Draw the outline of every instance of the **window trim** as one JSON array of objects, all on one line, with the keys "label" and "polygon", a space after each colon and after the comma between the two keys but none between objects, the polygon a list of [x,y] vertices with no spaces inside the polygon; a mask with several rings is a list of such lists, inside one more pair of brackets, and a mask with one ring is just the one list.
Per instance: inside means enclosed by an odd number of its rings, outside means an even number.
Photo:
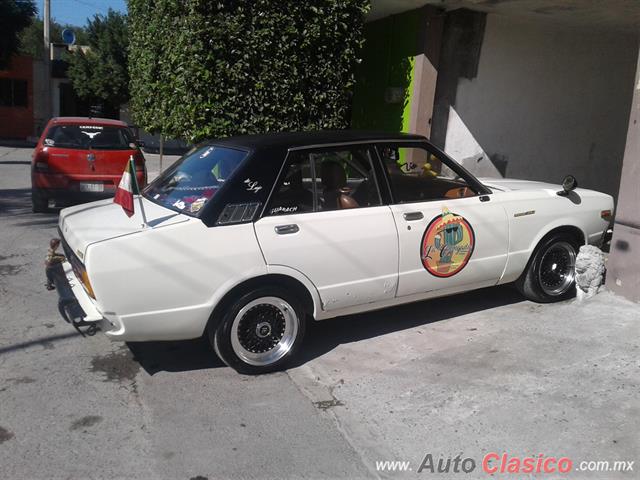
[{"label": "window trim", "polygon": [[466,197],[447,199],[438,199],[416,200],[408,202],[397,202],[396,195],[389,173],[386,168],[380,149],[387,146],[402,148],[420,148],[436,156],[444,164],[464,180],[473,190],[477,192],[477,196],[493,194],[492,191],[473,176],[470,172],[440,149],[428,142],[413,141],[407,142],[387,141],[385,142],[376,142],[375,149],[384,175],[386,179],[392,205],[400,205],[414,203],[420,203],[433,202],[447,200],[458,200],[470,197]]},{"label": "window trim", "polygon": [[[284,177],[285,171],[291,156],[293,153],[304,152],[312,153],[315,151],[331,151],[352,150],[360,148],[366,151],[371,166],[377,193],[380,201],[379,205],[360,207],[347,210],[357,210],[361,208],[373,208],[389,205],[383,196],[381,187],[378,178],[380,174],[379,167],[379,156],[373,143],[369,141],[357,142],[339,143],[294,147],[288,149],[278,174],[261,212],[255,221],[272,216],[268,214],[273,199],[277,189]],[[315,160],[309,158],[313,180],[313,211],[309,212],[292,213],[292,215],[323,213],[318,209],[317,176]],[[328,210],[325,212],[335,212],[341,210]]]}]

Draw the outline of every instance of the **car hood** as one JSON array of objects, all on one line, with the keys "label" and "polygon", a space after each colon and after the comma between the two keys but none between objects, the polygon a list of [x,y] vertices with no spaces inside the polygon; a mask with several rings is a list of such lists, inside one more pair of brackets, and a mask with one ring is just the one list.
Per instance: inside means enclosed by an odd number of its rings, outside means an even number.
[{"label": "car hood", "polygon": [[87,247],[91,244],[122,236],[136,233],[148,228],[155,229],[191,220],[192,218],[161,206],[143,198],[143,203],[148,226],[144,228],[138,196],[134,200],[135,213],[131,217],[127,216],[121,206],[115,203],[110,199],[79,205],[63,209],[60,214],[58,225],[61,234],[73,252],[84,262]]},{"label": "car hood", "polygon": [[554,184],[536,181],[533,181],[514,179],[479,178],[480,182],[490,188],[502,191],[527,190],[537,190],[548,189],[559,190],[563,188],[558,184]]}]

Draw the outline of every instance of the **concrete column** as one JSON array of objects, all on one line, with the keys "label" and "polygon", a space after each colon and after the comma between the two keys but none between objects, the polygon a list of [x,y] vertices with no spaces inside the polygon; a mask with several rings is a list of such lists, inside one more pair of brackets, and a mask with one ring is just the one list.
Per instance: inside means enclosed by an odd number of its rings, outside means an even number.
[{"label": "concrete column", "polygon": [[618,204],[616,209],[614,231],[608,263],[607,276],[607,287],[613,291],[622,295],[633,301],[640,302],[640,53],[639,53],[631,112],[629,123],[619,191]]},{"label": "concrete column", "polygon": [[419,39],[421,52],[414,59],[414,74],[411,99],[412,97],[409,123],[409,132],[430,136],[438,72],[439,57],[443,27],[443,12],[436,8],[427,6],[422,8],[424,21]]}]

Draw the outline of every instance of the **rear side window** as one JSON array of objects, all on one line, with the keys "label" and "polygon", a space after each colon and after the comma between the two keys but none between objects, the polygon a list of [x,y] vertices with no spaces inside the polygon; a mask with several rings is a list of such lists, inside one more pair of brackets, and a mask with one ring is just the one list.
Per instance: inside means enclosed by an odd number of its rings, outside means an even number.
[{"label": "rear side window", "polygon": [[53,125],[47,132],[44,142],[45,146],[61,148],[78,149],[113,150],[126,150],[135,148],[135,144],[131,134],[127,128],[120,127],[93,125]]},{"label": "rear side window", "polygon": [[[222,187],[248,155],[247,151],[215,146],[207,145],[186,154],[146,188],[144,192],[144,196],[166,207],[196,216],[205,205]],[[247,183],[246,188],[252,188]]]},{"label": "rear side window", "polygon": [[276,215],[357,208],[381,205],[380,194],[374,173],[371,152],[368,147],[355,147],[347,149],[334,149],[291,152],[283,173],[275,190],[267,214]]}]

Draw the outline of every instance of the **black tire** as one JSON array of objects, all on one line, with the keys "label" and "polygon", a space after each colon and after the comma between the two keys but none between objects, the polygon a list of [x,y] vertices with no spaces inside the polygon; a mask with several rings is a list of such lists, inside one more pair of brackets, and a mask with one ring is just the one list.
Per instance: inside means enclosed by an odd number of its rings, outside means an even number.
[{"label": "black tire", "polygon": [[259,287],[241,295],[225,307],[218,322],[213,319],[208,329],[208,338],[216,353],[223,362],[240,373],[253,375],[282,370],[296,353],[302,342],[305,332],[306,314],[299,299],[283,288],[275,287]]},{"label": "black tire", "polygon": [[48,207],[48,199],[38,190],[32,188],[31,200],[32,198],[32,211],[35,213],[46,213],[50,211]]},{"label": "black tire", "polygon": [[579,247],[578,243],[574,237],[565,233],[556,233],[548,236],[537,246],[525,270],[521,276],[515,283],[516,287],[524,297],[532,301],[540,303],[548,303],[560,301],[575,297],[576,293],[575,276],[575,260]]}]

